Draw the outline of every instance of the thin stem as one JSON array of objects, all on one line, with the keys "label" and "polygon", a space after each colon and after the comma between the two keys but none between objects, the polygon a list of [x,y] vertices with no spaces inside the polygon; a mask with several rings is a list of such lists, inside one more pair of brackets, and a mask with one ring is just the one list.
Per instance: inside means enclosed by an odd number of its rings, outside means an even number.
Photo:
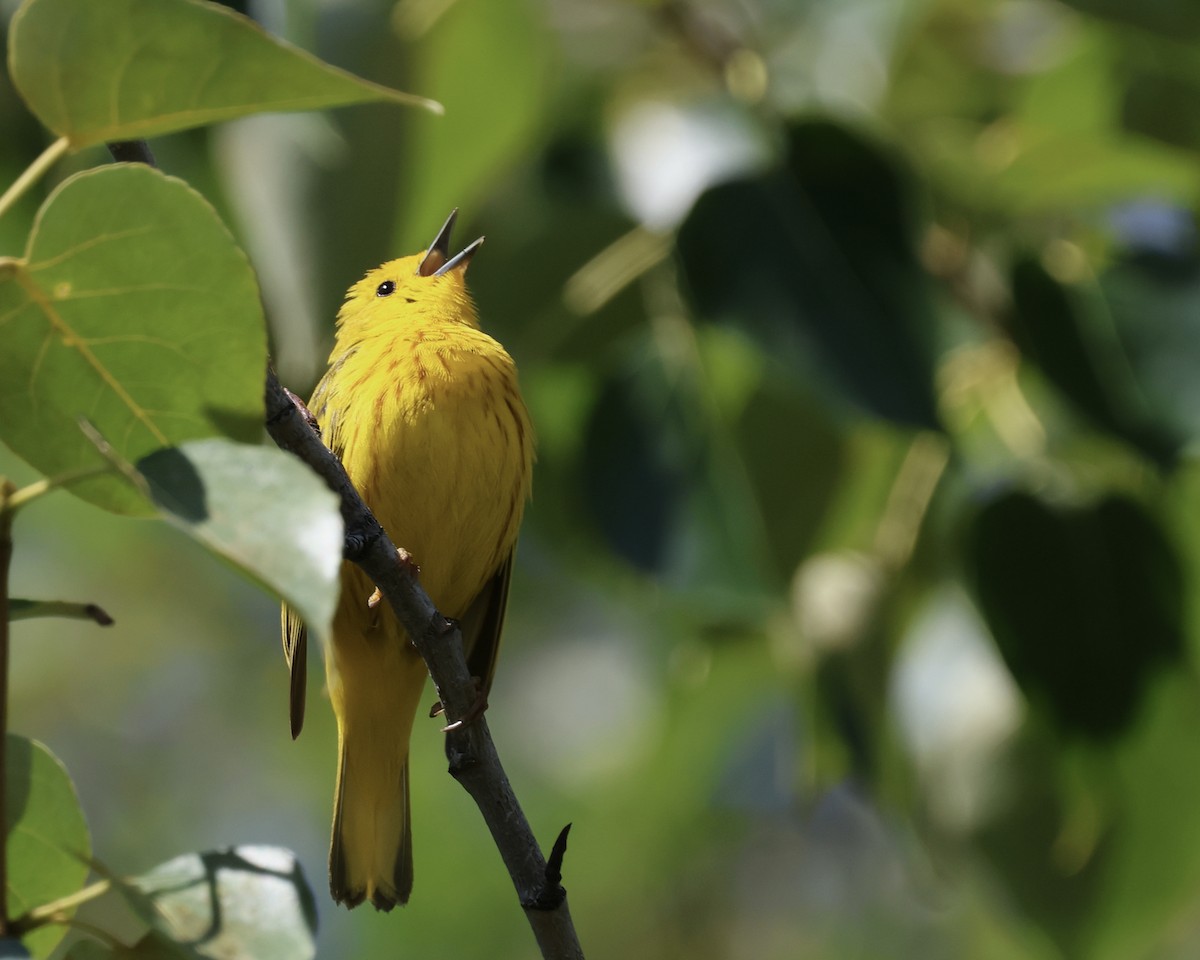
[{"label": "thin stem", "polygon": [[9,920],[7,894],[7,787],[6,764],[8,692],[9,641],[8,581],[13,547],[12,534],[13,513],[9,505],[11,496],[17,491],[15,485],[6,478],[0,478],[0,938],[9,935]]},{"label": "thin stem", "polygon": [[107,893],[112,885],[110,880],[105,879],[93,883],[69,895],[31,909],[19,917],[12,920],[10,926],[10,932],[16,935],[22,935],[45,924],[60,921],[67,911]]},{"label": "thin stem", "polygon": [[5,509],[14,512],[45,494],[79,481],[92,478],[111,472],[113,467],[107,464],[65,472],[54,477],[44,478],[14,491],[5,501]]},{"label": "thin stem", "polygon": [[102,626],[111,626],[114,622],[111,616],[101,607],[94,603],[59,601],[41,601],[9,597],[9,617],[11,621],[41,618],[58,618],[87,620]]},{"label": "thin stem", "polygon": [[66,153],[70,144],[66,137],[61,137],[48,146],[17,179],[0,198],[0,216],[7,212],[26,191],[52,166]]}]

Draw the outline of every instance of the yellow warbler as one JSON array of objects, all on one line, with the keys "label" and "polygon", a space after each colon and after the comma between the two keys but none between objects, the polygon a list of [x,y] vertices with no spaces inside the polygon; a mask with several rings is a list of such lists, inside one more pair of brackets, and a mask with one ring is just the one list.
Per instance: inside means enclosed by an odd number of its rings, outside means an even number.
[{"label": "yellow warbler", "polygon": [[[356,488],[397,545],[406,548],[420,568],[420,581],[441,613],[460,621],[472,674],[480,679],[485,696],[493,674],[506,602],[514,548],[531,481],[533,435],[512,359],[498,342],[482,331],[464,278],[482,237],[451,258],[448,246],[455,210],[426,252],[385,263],[351,287],[338,317],[338,332],[326,372],[309,403],[327,445],[339,456]],[[381,911],[407,901],[412,887],[408,760],[410,736],[427,669],[387,604],[368,604],[374,586],[355,565],[345,562],[326,666],[327,686],[338,725],[339,749],[329,867],[332,898],[352,908],[367,898]],[[302,624],[284,608],[284,649],[291,672],[291,724],[296,736],[303,721],[306,635]]]}]

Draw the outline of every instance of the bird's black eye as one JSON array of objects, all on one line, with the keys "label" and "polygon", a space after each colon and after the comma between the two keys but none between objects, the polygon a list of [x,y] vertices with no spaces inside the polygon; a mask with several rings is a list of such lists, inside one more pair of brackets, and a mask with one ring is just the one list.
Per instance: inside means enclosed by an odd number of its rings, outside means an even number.
[{"label": "bird's black eye", "polygon": [[379,297],[385,297],[391,295],[395,289],[395,283],[390,280],[386,280],[377,286],[376,295]]}]

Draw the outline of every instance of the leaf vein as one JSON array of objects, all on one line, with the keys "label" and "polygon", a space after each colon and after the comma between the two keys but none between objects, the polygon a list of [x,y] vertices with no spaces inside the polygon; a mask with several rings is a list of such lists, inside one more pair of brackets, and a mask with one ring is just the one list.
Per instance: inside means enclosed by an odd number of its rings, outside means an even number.
[{"label": "leaf vein", "polygon": [[55,266],[69,259],[79,253],[93,248],[102,244],[148,233],[154,232],[155,228],[151,226],[147,226],[109,233],[100,234],[65,250],[47,260],[29,264],[27,270],[33,272]]},{"label": "leaf vein", "polygon": [[[51,326],[53,332],[57,332],[64,346],[74,347],[101,379],[101,395],[104,385],[108,387],[139,421],[143,423],[150,433],[164,446],[168,444],[167,438],[120,382],[76,333],[45,297],[42,291],[24,271],[17,275],[27,295],[34,300]],[[99,395],[93,405],[99,400]]]}]

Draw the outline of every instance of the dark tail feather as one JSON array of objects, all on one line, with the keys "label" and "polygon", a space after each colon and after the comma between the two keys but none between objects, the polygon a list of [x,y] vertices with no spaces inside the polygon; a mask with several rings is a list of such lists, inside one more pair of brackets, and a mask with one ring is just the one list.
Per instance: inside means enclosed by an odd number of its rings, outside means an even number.
[{"label": "dark tail feather", "polygon": [[[395,791],[394,798],[401,806],[401,825],[398,837],[391,831],[373,838],[375,852],[395,844],[395,858],[389,867],[372,867],[369,861],[371,851],[351,851],[349,847],[346,813],[347,769],[345,743],[339,746],[338,771],[329,862],[330,889],[333,900],[352,909],[369,897],[376,910],[389,911],[397,904],[404,905],[411,894],[413,879],[408,763],[406,759],[402,768],[399,784],[389,786]],[[359,795],[358,802],[370,805],[373,798]]]}]

